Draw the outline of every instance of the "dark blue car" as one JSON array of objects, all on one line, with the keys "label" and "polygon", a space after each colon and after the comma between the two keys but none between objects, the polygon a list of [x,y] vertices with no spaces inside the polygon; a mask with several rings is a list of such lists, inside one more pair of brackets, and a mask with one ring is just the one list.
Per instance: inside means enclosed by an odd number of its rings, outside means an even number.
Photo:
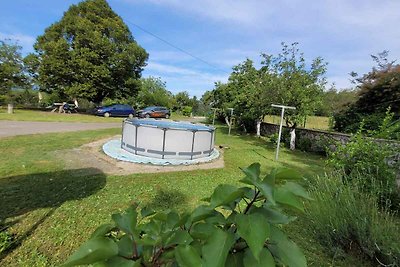
[{"label": "dark blue car", "polygon": [[101,107],[96,108],[94,114],[100,116],[108,117],[112,116],[117,117],[128,117],[133,118],[135,115],[135,111],[131,106],[123,104],[115,104],[113,105],[112,105]]}]

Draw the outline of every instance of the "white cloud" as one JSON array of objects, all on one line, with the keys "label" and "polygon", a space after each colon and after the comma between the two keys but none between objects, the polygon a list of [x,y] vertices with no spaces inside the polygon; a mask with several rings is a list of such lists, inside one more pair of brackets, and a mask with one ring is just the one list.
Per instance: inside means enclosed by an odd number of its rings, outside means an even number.
[{"label": "white cloud", "polygon": [[[163,6],[173,9],[202,16],[211,19],[220,21],[235,22],[241,24],[247,24],[256,23],[259,18],[274,12],[270,7],[269,9],[267,1],[239,1],[217,0],[219,1],[211,0],[193,0],[189,1],[177,0],[146,0],[145,2]],[[132,3],[139,2],[136,0],[125,0],[125,2]]]},{"label": "white cloud", "polygon": [[224,74],[220,75],[208,72],[196,70],[191,68],[181,67],[176,66],[157,62],[149,62],[149,63],[144,72],[144,77],[152,76],[161,77],[167,84],[167,88],[174,93],[185,90],[188,91],[191,95],[195,95],[200,98],[206,90],[210,90],[214,88],[214,83],[218,81],[225,82],[227,81],[229,74]]},{"label": "white cloud", "polygon": [[217,75],[212,73],[181,67],[154,62],[150,62],[146,68],[147,71],[150,71],[166,75],[180,75],[181,78],[183,76],[188,77],[195,78],[199,79],[200,78],[206,81],[212,82],[221,81],[226,81],[229,75],[228,73],[223,75]]},{"label": "white cloud", "polygon": [[[231,67],[241,62],[248,57],[257,63],[259,59],[259,52],[277,54],[280,50],[280,41],[290,43],[295,41],[300,43],[300,50],[304,52],[308,60],[320,56],[329,62],[327,74],[330,82],[336,82],[337,87],[347,87],[352,85],[348,80],[348,72],[355,71],[361,74],[370,70],[373,64],[369,56],[385,50],[390,50],[390,59],[400,59],[400,32],[397,27],[400,23],[400,1],[382,0],[378,3],[374,0],[337,0],[315,1],[291,0],[274,1],[270,0],[251,0],[243,1],[221,0],[194,0],[190,1],[176,0],[122,0],[128,3],[152,5],[159,7],[183,20],[188,19],[193,23],[200,21],[206,24],[205,29],[221,33],[221,38],[217,40],[206,40],[214,43],[214,49],[201,49],[202,43],[193,43],[191,50],[199,57],[229,72]],[[156,56],[157,61],[167,62],[167,60]],[[193,61],[195,66],[201,63]],[[185,55],[181,55],[183,63]]]}]

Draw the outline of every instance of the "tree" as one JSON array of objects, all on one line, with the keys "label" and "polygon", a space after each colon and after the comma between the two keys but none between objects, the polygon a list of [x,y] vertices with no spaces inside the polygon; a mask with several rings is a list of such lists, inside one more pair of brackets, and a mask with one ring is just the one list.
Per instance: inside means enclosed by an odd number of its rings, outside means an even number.
[{"label": "tree", "polygon": [[[335,114],[335,129],[342,132],[354,132],[358,130],[361,122],[364,121],[364,130],[376,130],[381,124],[386,115],[385,114],[389,107],[394,114],[394,120],[400,116],[400,65],[396,65],[394,61],[387,60],[388,52],[384,52],[371,56],[376,63],[378,67],[373,67],[371,71],[355,79],[358,89],[357,100],[346,109]],[[358,74],[352,73],[353,78]]]},{"label": "tree", "polygon": [[21,55],[21,51],[22,47],[15,43],[11,43],[10,41],[0,41],[0,96],[4,97],[9,96],[13,88],[23,87],[26,83],[26,77],[24,72],[24,68],[23,59]]},{"label": "tree", "polygon": [[87,0],[76,5],[72,5],[60,20],[46,29],[44,34],[38,37],[34,47],[39,60],[38,75],[38,80],[41,90],[51,93],[55,93],[65,98],[83,98],[99,104],[104,98],[121,98],[136,95],[140,85],[139,79],[148,56],[145,50],[136,43],[128,27],[123,21],[111,8],[105,0]]},{"label": "tree", "polygon": [[296,107],[296,112],[286,112],[285,117],[286,124],[289,125],[304,123],[307,117],[313,114],[321,104],[321,98],[326,81],[324,75],[326,72],[327,63],[320,57],[313,59],[310,66],[306,66],[306,61],[303,53],[301,53],[297,47],[298,43],[293,43],[290,47],[282,42],[282,52],[277,56],[262,54],[263,59],[261,70],[267,78],[266,84],[270,87],[264,91],[265,99],[271,99],[277,103]]},{"label": "tree", "polygon": [[335,113],[339,112],[345,109],[349,105],[353,103],[357,100],[357,94],[358,90],[352,89],[341,89],[339,90],[333,87],[323,92],[322,97],[322,105],[320,105],[315,114],[319,116],[331,116]]},{"label": "tree", "polygon": [[191,100],[188,92],[186,91],[182,91],[184,92],[178,92],[174,97],[178,108],[186,106],[191,106]]},{"label": "tree", "polygon": [[164,81],[163,81],[158,77],[154,77],[150,76],[150,77],[141,79],[141,83],[140,90],[137,97],[137,105],[140,107],[150,106],[154,105],[159,106],[164,106],[170,108],[172,108],[174,104],[174,101],[172,93],[166,89],[166,85]]},{"label": "tree", "polygon": [[272,113],[271,104],[282,104],[296,107],[296,113],[286,112],[285,115],[286,125],[295,125],[305,121],[306,117],[313,114],[317,109],[321,102],[321,97],[326,80],[324,76],[327,64],[319,57],[313,60],[310,66],[306,65],[303,53],[300,53],[296,42],[290,46],[283,43],[282,52],[276,56],[265,54],[261,54],[262,60],[260,69],[255,68],[253,62],[249,59],[238,65],[233,67],[233,71],[230,76],[227,84],[216,83],[214,90],[205,97],[212,107],[220,109],[223,113],[228,108],[234,108],[238,124],[242,126],[246,131],[254,131],[257,121],[263,120],[264,116]]}]

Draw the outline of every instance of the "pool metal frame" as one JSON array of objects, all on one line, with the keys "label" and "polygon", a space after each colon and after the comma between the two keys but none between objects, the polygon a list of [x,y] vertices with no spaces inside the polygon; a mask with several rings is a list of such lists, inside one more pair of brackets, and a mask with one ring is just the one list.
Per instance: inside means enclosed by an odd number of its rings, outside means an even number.
[{"label": "pool metal frame", "polygon": [[[209,129],[193,129],[173,127],[164,127],[155,125],[147,124],[141,119],[125,119],[122,123],[122,129],[121,148],[129,152],[132,152],[125,149],[124,146],[134,151],[135,155],[142,155],[137,152],[145,152],[156,155],[161,155],[162,160],[167,155],[171,156],[175,155],[184,156],[190,156],[190,160],[193,160],[193,156],[197,156],[202,154],[206,156],[210,156],[214,150],[213,146],[215,139],[215,128],[207,125],[201,124],[201,126],[205,126]],[[183,151],[179,151],[175,152],[171,151],[165,151],[166,137],[166,133],[168,130],[183,131],[193,132],[191,148],[191,152]],[[137,143],[138,129],[140,127],[158,128],[163,130],[163,134],[162,151],[138,147]],[[209,150],[202,151],[198,151],[194,152],[195,137],[197,132],[211,132],[210,146]],[[130,124],[135,126],[135,146],[133,146],[124,142],[124,130],[125,124]],[[181,122],[185,124],[197,125],[192,123],[181,121],[171,121],[177,123]],[[144,119],[147,121],[150,119]],[[154,119],[153,119],[155,121],[159,121]]]}]

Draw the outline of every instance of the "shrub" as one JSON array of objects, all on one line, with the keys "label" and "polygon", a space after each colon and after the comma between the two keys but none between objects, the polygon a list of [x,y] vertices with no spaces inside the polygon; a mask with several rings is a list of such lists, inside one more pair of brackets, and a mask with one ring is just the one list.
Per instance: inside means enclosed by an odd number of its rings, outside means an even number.
[{"label": "shrub", "polygon": [[360,130],[356,135],[351,138],[350,142],[344,145],[338,144],[336,151],[329,153],[329,157],[327,161],[328,165],[332,166],[336,170],[343,170],[345,175],[344,177],[344,181],[352,180],[355,178],[359,178],[361,173],[363,186],[365,192],[373,190],[373,183],[379,183],[382,188],[380,191],[380,202],[385,203],[389,200],[394,209],[399,209],[400,199],[396,183],[396,166],[390,165],[388,163],[388,159],[396,153],[392,148],[385,144],[378,143],[371,139],[363,137]]},{"label": "shrub", "polygon": [[232,185],[219,185],[207,200],[208,204],[199,206],[191,213],[178,214],[173,211],[154,212],[148,208],[140,209],[140,219],[138,219],[137,205],[130,206],[124,213],[112,215],[113,223],[100,226],[92,235],[90,239],[79,248],[63,266],[70,266],[96,263],[96,266],[184,266],[192,267],[201,266],[273,266],[277,263],[289,266],[306,266],[306,259],[298,247],[281,230],[280,225],[290,223],[294,218],[283,213],[281,208],[285,206],[303,211],[302,198],[308,198],[306,191],[296,183],[286,180],[299,179],[299,175],[287,169],[274,170],[263,178],[260,177],[260,165],[256,163],[244,169],[245,177],[240,181],[247,186],[238,188]]},{"label": "shrub", "polygon": [[185,116],[190,116],[192,112],[192,107],[190,106],[184,106],[182,109],[182,114]]},{"label": "shrub", "polygon": [[298,138],[298,141],[296,143],[296,148],[302,151],[309,152],[311,151],[312,147],[312,140],[309,138],[305,136],[300,137],[302,138]]},{"label": "shrub", "polygon": [[381,189],[379,183],[373,184],[374,190],[369,193],[365,193],[363,189],[364,185],[360,182],[363,178],[362,176],[352,180],[345,185],[342,181],[343,174],[339,173],[334,173],[312,180],[310,187],[310,193],[314,200],[307,205],[306,210],[307,217],[311,220],[310,226],[315,234],[317,239],[324,245],[331,250],[332,254],[338,255],[338,251],[351,252],[361,252],[364,256],[377,263],[387,266],[400,266],[400,228],[397,219],[389,211],[378,206],[379,192]]}]

